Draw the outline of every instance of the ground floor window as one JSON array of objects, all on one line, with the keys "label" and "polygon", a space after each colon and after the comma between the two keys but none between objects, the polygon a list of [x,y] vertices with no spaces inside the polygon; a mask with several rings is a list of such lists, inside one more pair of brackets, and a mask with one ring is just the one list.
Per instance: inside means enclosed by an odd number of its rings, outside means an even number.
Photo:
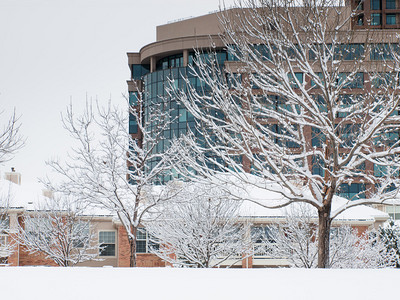
[{"label": "ground floor window", "polygon": [[99,235],[100,252],[99,256],[115,256],[116,254],[116,232],[114,231],[101,231],[100,230]]},{"label": "ground floor window", "polygon": [[385,206],[385,209],[386,211],[392,219],[396,221],[399,220],[400,220],[400,206],[396,205],[392,205],[388,206]]},{"label": "ground floor window", "polygon": [[149,234],[148,233],[145,228],[138,228],[136,242],[136,252],[139,253],[150,253],[152,249],[158,249],[159,245],[155,240],[156,239]]}]

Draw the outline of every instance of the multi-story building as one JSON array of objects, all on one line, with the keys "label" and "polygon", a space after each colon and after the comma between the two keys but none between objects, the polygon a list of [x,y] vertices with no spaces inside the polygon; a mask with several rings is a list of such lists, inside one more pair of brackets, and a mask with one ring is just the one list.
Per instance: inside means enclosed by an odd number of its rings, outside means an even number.
[{"label": "multi-story building", "polygon": [[[128,82],[130,103],[135,104],[139,91],[144,103],[144,109],[161,98],[167,99],[167,108],[171,110],[171,117],[177,118],[164,133],[164,139],[170,139],[186,133],[189,129],[197,135],[194,118],[188,111],[173,98],[168,97],[167,87],[170,87],[172,79],[175,87],[185,89],[185,81],[182,77],[187,77],[192,87],[199,91],[207,89],[203,81],[193,75],[189,68],[195,58],[195,49],[200,49],[204,51],[202,55],[207,57],[207,51],[212,43],[219,65],[225,67],[234,72],[239,69],[240,64],[235,56],[227,50],[221,38],[224,33],[217,12],[207,15],[163,25],[157,27],[157,37],[155,42],[144,46],[138,53],[128,53],[128,62],[131,72],[131,78]],[[344,98],[355,97],[365,94],[378,84],[370,77],[369,71],[377,72],[384,72],[383,62],[389,60],[390,55],[387,51],[400,27],[400,2],[396,0],[370,0],[353,2],[343,9],[349,14],[357,8],[356,14],[346,30],[353,30],[354,38],[347,46],[351,48],[348,55],[343,55],[344,69],[341,75],[345,76],[347,64],[365,55],[363,70],[358,73],[353,83],[344,89]],[[373,189],[373,183],[364,181],[357,178],[352,178],[351,182],[340,185],[340,195],[350,199],[356,195],[360,198],[368,197],[368,193],[364,191]],[[360,168],[377,177],[385,176],[384,168],[366,161]],[[320,147],[316,132],[310,130],[306,135],[312,147]],[[299,72],[295,74],[299,81],[309,87],[313,84],[310,78]],[[132,117],[129,128],[130,132],[135,138],[141,138],[137,128],[136,122]],[[390,132],[386,137],[390,146],[399,140],[399,132]],[[157,151],[163,152],[168,143],[163,140],[158,144]],[[364,44],[368,35],[368,43],[377,45],[374,49],[367,51]],[[312,171],[319,175],[323,170],[315,164]],[[246,74],[237,74],[243,78]],[[397,212],[396,208],[387,208]],[[244,159],[243,165],[249,164]],[[343,117],[339,113],[337,119]],[[313,59],[310,52],[309,60]],[[249,171],[251,166],[246,166]]]}]

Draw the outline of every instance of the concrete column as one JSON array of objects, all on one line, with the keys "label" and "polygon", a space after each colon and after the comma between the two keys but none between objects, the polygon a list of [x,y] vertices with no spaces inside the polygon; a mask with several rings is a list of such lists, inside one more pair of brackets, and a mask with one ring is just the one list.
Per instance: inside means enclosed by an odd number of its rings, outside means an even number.
[{"label": "concrete column", "polygon": [[183,50],[183,66],[186,67],[188,65],[189,61],[189,51],[187,50]]},{"label": "concrete column", "polygon": [[156,59],[153,55],[150,59],[150,72],[154,72],[156,69]]}]

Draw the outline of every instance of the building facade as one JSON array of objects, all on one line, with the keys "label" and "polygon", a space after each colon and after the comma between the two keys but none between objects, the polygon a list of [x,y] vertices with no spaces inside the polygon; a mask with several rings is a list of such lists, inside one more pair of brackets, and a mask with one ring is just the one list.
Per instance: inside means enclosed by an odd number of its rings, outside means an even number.
[{"label": "building facade", "polygon": [[[131,78],[128,82],[129,98],[132,105],[137,104],[137,97],[142,97],[144,113],[149,110],[145,108],[162,100],[166,102],[166,109],[171,110],[171,118],[177,118],[164,133],[164,139],[159,142],[156,151],[162,153],[169,145],[169,140],[191,131],[200,139],[200,134],[197,132],[193,116],[169,94],[168,89],[175,88],[182,90],[187,89],[185,78],[189,81],[191,87],[200,92],[207,93],[209,89],[202,80],[194,75],[190,67],[196,59],[195,49],[201,49],[201,57],[206,60],[211,43],[218,59],[218,64],[236,75],[239,80],[244,81],[248,80],[248,74],[240,70],[241,65],[236,56],[228,51],[221,38],[224,33],[217,13],[207,15],[164,25],[157,27],[157,38],[155,42],[144,46],[138,53],[128,53],[128,62],[131,72]],[[352,2],[344,9],[344,13],[350,14],[352,9],[357,9],[353,21],[343,30],[354,30],[354,38],[347,46],[349,55],[342,55],[343,62],[343,73],[338,75],[346,76],[346,68],[355,61],[363,57],[363,70],[356,74],[354,81],[343,89],[342,101],[346,104],[346,98],[350,102],[354,99],[369,92],[375,88],[379,88],[379,80],[373,79],[370,72],[384,72],[384,66],[386,61],[390,60],[392,48],[397,50],[394,38],[400,27],[400,2],[394,1],[369,0],[371,1]],[[354,197],[363,198],[368,198],[368,190],[373,190],[373,183],[364,181],[360,178],[354,178],[349,182],[341,185],[339,195],[350,199]],[[358,167],[365,173],[372,174],[377,178],[383,178],[387,173],[386,168],[370,162],[366,162]],[[318,132],[310,129],[305,135],[311,147],[321,148],[321,139]],[[300,72],[295,73],[297,81],[311,89],[313,84],[311,78]],[[388,147],[396,143],[399,139],[399,132],[389,132],[384,138]],[[135,120],[131,117],[129,129],[134,138],[141,138]],[[311,161],[313,174],[322,175],[323,171],[318,161]],[[349,124],[348,129],[349,142],[356,133],[354,127]],[[364,44],[367,38],[375,45],[373,49],[367,51]],[[250,171],[251,167],[249,160],[243,159],[242,163],[245,170]],[[345,113],[338,113],[337,118],[339,123]],[[171,176],[166,176],[163,181],[171,180]],[[310,52],[308,60],[314,59]],[[254,85],[254,94],[258,88]],[[392,114],[399,115],[398,110]],[[314,96],[318,96],[317,90]],[[296,145],[287,145],[291,147]]]}]

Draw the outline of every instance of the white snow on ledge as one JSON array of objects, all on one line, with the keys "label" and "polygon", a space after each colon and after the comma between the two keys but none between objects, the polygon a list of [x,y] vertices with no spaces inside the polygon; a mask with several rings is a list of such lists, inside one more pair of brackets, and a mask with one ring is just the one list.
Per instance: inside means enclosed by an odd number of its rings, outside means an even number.
[{"label": "white snow on ledge", "polygon": [[240,299],[296,299],[312,300],[322,299],[326,300],[335,299],[398,299],[398,291],[396,287],[400,279],[400,270],[393,269],[375,270],[355,270],[281,269],[184,269],[162,268],[64,268],[42,267],[5,267],[0,269],[0,283],[2,298],[7,299],[39,299],[43,300],[52,299],[64,300],[75,299],[135,299],[198,300],[227,299],[231,300]]}]

